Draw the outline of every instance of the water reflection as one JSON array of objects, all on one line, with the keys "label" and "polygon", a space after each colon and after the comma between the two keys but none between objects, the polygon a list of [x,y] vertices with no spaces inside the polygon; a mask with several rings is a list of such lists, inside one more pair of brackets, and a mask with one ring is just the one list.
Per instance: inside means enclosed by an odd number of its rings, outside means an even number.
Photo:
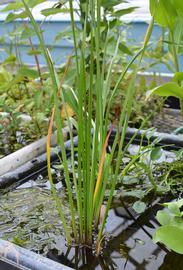
[{"label": "water reflection", "polygon": [[[0,226],[0,237],[7,237],[11,241],[19,241],[18,244],[23,243],[26,248],[33,249],[34,251],[46,254],[51,259],[66,265],[74,269],[83,270],[100,270],[104,269],[109,270],[117,269],[122,270],[183,270],[183,256],[168,252],[164,247],[157,245],[152,242],[151,237],[157,225],[154,215],[157,211],[157,204],[139,217],[132,218],[129,213],[125,213],[125,210],[122,206],[110,211],[106,226],[106,230],[107,240],[100,256],[96,257],[92,249],[84,247],[75,247],[67,248],[64,244],[64,237],[62,234],[62,226],[57,211],[53,211],[53,202],[50,193],[45,181],[41,178],[37,183],[37,188],[31,180],[16,191],[9,192],[8,194],[1,197]],[[67,204],[64,211],[69,214]],[[64,192],[61,197],[64,199]]]},{"label": "water reflection", "polygon": [[183,256],[175,253],[174,252],[170,252],[172,253],[169,253],[165,256],[163,264],[160,266],[159,270],[183,270]]},{"label": "water reflection", "polygon": [[[81,270],[99,270],[103,269],[110,270],[116,269],[125,270],[156,270],[183,269],[183,263],[181,267],[181,263],[183,260],[183,256],[179,256],[173,253],[168,252],[152,242],[150,235],[152,235],[155,226],[157,226],[155,220],[150,218],[149,216],[144,216],[143,225],[140,218],[141,225],[139,227],[139,220],[135,221],[122,217],[116,216],[115,211],[112,210],[108,219],[108,225],[107,223],[108,232],[114,235],[103,250],[100,256],[96,257],[92,249],[84,247],[80,248],[76,247],[65,250],[65,253],[60,254],[59,257],[56,250],[48,254],[50,258],[65,264],[75,269]],[[174,263],[173,260],[177,258],[181,262],[177,264],[179,268],[172,267]]]}]

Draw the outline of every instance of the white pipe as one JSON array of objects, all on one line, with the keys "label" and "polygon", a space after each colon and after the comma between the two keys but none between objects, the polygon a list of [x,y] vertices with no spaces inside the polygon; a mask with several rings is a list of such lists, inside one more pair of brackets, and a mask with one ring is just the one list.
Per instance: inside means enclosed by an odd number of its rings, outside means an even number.
[{"label": "white pipe", "polygon": [[[0,159],[0,176],[1,176],[15,169],[29,161],[42,154],[46,152],[46,148],[47,136],[45,136],[37,141],[32,143],[13,153],[9,155],[4,157],[5,158]],[[55,146],[57,143],[57,132],[56,132],[52,134],[51,141],[51,146]],[[68,131],[68,127],[66,127],[62,129],[65,141],[67,139]]]}]

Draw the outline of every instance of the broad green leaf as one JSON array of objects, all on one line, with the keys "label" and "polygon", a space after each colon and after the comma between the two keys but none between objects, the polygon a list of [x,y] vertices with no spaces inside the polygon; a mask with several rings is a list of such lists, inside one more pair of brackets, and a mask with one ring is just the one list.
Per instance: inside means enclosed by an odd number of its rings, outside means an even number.
[{"label": "broad green leaf", "polygon": [[170,34],[169,32],[169,39],[168,44],[169,42],[169,48],[170,52],[174,53],[173,52],[173,45],[172,47],[173,43],[174,43],[177,55],[178,54],[183,53],[183,17],[181,17],[179,16],[176,20],[174,27],[173,32],[174,41],[172,42],[171,32]]},{"label": "broad green leaf", "polygon": [[131,55],[132,55],[132,53],[128,47],[121,43],[119,45],[119,50],[126,54]]},{"label": "broad green leaf", "polygon": [[23,12],[16,14],[17,13],[12,13],[12,12],[8,14],[5,20],[5,23],[8,23],[18,19],[23,19],[27,18],[27,14],[24,10]]},{"label": "broad green leaf", "polygon": [[158,221],[161,225],[169,225],[170,223],[171,218],[169,214],[166,212],[162,210],[160,210],[159,212],[158,210],[156,217]]},{"label": "broad green leaf", "polygon": [[16,1],[15,3],[11,3],[6,6],[6,7],[1,10],[1,12],[15,11],[20,9],[23,8],[23,3],[20,1]]},{"label": "broad green leaf", "polygon": [[[1,12],[17,11],[18,10],[22,9],[24,6],[22,2],[23,1],[16,1],[16,2],[8,4],[6,7],[1,10]],[[28,5],[31,9],[32,8],[42,3],[48,1],[46,0],[25,0],[25,1]]]},{"label": "broad green leaf", "polygon": [[175,8],[176,6],[177,13],[181,16],[183,16],[183,1],[181,0],[173,0],[174,4]]},{"label": "broad green leaf", "polygon": [[139,183],[139,178],[138,178],[134,176],[125,175],[123,179],[123,184],[126,185],[131,185]]},{"label": "broad green leaf", "polygon": [[55,37],[55,40],[56,42],[62,39],[72,39],[72,30],[70,29],[67,30],[66,28],[64,31],[60,32],[57,33]]},{"label": "broad green leaf", "polygon": [[180,86],[181,84],[181,83],[183,80],[183,72],[177,72],[174,74],[173,81],[174,82],[175,82],[179,84]]},{"label": "broad green leaf", "polygon": [[102,0],[101,3],[101,4],[105,9],[109,9],[113,8],[113,7],[118,5],[122,3],[122,2],[126,2],[127,1],[117,0]]},{"label": "broad green leaf", "polygon": [[180,254],[183,254],[183,230],[178,227],[171,225],[164,225],[166,226],[159,227],[156,231],[153,237],[153,239],[155,243],[160,242],[164,244],[169,248],[174,251]]},{"label": "broad green leaf", "polygon": [[177,13],[174,5],[173,5],[171,0],[160,0],[158,1],[154,0],[150,0],[150,11],[152,16],[154,16],[156,22],[162,26],[164,27],[168,27],[171,29],[173,29],[175,22],[175,21],[177,17]]},{"label": "broad green leaf", "polygon": [[64,8],[66,9],[52,8],[49,8],[42,10],[41,13],[43,15],[46,17],[52,15],[54,15],[60,13],[69,13],[69,9]]},{"label": "broad green leaf", "polygon": [[177,216],[181,216],[181,212],[177,203],[175,202],[173,202],[169,204],[168,207],[169,211],[173,214]]},{"label": "broad green leaf", "polygon": [[133,209],[138,213],[140,214],[144,212],[146,208],[146,204],[144,202],[140,201],[136,201],[133,205]]},{"label": "broad green leaf", "polygon": [[173,202],[165,203],[163,204],[164,206],[169,208],[172,204],[176,204],[178,208],[181,208],[183,205],[183,199],[180,199],[180,200]]},{"label": "broad green leaf", "polygon": [[159,160],[160,159],[162,155],[162,151],[161,147],[158,147],[154,148],[151,152],[150,157],[152,161]]},{"label": "broad green leaf", "polygon": [[110,21],[109,22],[109,28],[112,29],[117,26],[118,22],[119,22],[117,18],[114,19]]},{"label": "broad green leaf", "polygon": [[1,67],[0,70],[0,86],[1,86],[6,83],[10,81],[11,81],[12,77],[10,73],[3,67]]},{"label": "broad green leaf", "polygon": [[32,37],[35,36],[35,32],[33,28],[29,27],[26,26],[24,30],[23,30],[21,35],[21,39],[27,39]]},{"label": "broad green leaf", "polygon": [[174,216],[171,221],[171,224],[169,225],[175,225],[175,226],[180,228],[183,229],[183,220],[181,215],[181,217],[179,216]]},{"label": "broad green leaf", "polygon": [[180,87],[177,83],[173,82],[169,82],[169,83],[164,84],[155,88],[152,90],[147,92],[147,99],[150,95],[154,94],[158,94],[157,95],[166,97],[171,96],[178,97],[176,98],[183,99],[183,88]]},{"label": "broad green leaf", "polygon": [[48,0],[29,0],[28,5],[31,9],[32,8],[38,5],[47,1]]},{"label": "broad green leaf", "polygon": [[[111,36],[108,42],[106,53],[111,56],[113,56],[116,50],[116,40],[113,35],[112,38]],[[122,43],[120,43],[118,47],[118,54],[117,54],[119,57],[124,55],[125,54],[132,55],[131,51]]]},{"label": "broad green leaf", "polygon": [[[22,82],[23,81],[25,77],[30,77],[28,78],[34,79],[39,77],[39,73],[36,70],[30,69],[26,67],[22,67],[22,69],[21,67],[15,77],[11,78],[10,77],[8,81],[4,81],[4,85],[2,85],[2,83],[0,88],[4,90],[5,91],[7,91],[13,87],[17,84]],[[6,76],[7,78],[9,77],[7,76]],[[0,78],[1,81],[1,76]],[[1,72],[0,74],[1,75]]]},{"label": "broad green leaf", "polygon": [[124,194],[125,196],[139,198],[137,199],[142,199],[145,195],[145,191],[144,190],[136,189],[138,190],[125,191]]},{"label": "broad green leaf", "polygon": [[15,55],[13,54],[9,55],[2,63],[2,65],[12,64],[16,64],[15,63],[17,59]]},{"label": "broad green leaf", "polygon": [[133,11],[139,7],[132,7],[128,8],[119,10],[116,11],[111,14],[112,17],[120,17],[130,13],[135,12]]},{"label": "broad green leaf", "polygon": [[3,91],[7,91],[12,88],[17,84],[23,81],[24,78],[23,75],[17,74],[19,75],[17,75],[10,81],[4,85],[3,86],[1,85],[0,89],[3,89]]},{"label": "broad green leaf", "polygon": [[19,74],[26,77],[30,78],[35,79],[39,77],[39,75],[38,71],[25,67],[21,67],[19,70]]}]

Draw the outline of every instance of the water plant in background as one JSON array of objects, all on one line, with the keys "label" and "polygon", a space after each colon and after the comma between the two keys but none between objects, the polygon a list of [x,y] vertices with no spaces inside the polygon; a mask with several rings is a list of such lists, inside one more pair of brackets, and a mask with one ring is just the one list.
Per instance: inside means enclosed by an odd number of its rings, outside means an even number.
[{"label": "water plant in background", "polygon": [[169,44],[169,48],[172,54],[173,60],[174,60],[175,74],[172,82],[164,84],[161,86],[157,87],[148,93],[154,93],[160,96],[168,97],[169,96],[173,96],[179,98],[180,102],[180,106],[182,111],[183,116],[183,103],[182,86],[183,74],[180,70],[180,65],[178,55],[182,53],[183,27],[183,5],[181,0],[177,0],[171,1],[172,0],[164,1],[162,0],[157,3],[157,6],[155,0],[150,0],[150,10],[152,15],[156,5],[155,21],[164,28],[168,28],[169,32],[168,39],[164,41]]},{"label": "water plant in background", "polygon": [[182,218],[183,214],[182,209],[183,203],[183,199],[167,203],[162,204],[166,208],[163,210],[158,211],[156,217],[161,226],[157,229],[153,237],[153,239],[155,243],[160,242],[164,244],[169,248],[174,251],[180,254],[183,254],[183,220]]},{"label": "water plant in background", "polygon": [[150,0],[150,10],[152,15],[156,7],[155,21],[159,24],[159,25],[165,29],[168,28],[168,40],[164,40],[164,42],[168,43],[170,45],[169,48],[171,53],[174,60],[174,65],[176,73],[177,72],[179,72],[179,65],[178,54],[181,53],[181,49],[182,45],[181,46],[183,35],[182,29],[183,17],[183,8],[182,1],[180,0],[172,0],[174,1],[169,0],[165,1],[163,0],[159,0],[157,4],[155,0]]},{"label": "water plant in background", "polygon": [[165,190],[173,196],[173,198],[176,198],[181,196],[182,190],[182,178],[183,164],[182,153],[183,153],[182,149],[180,150],[175,152],[175,160],[171,162],[164,162],[158,165],[158,163],[156,166],[154,172],[157,177],[157,181],[162,188],[162,191]]},{"label": "water plant in background", "polygon": [[177,98],[180,100],[180,104],[182,115],[183,117],[183,72],[176,72],[171,82],[158,86],[151,90],[147,92],[147,99],[153,94],[159,95],[159,96],[163,97],[167,97],[172,96]]},{"label": "water plant in background", "polygon": [[[48,125],[50,112],[53,105],[53,101],[51,89],[50,80],[44,72],[44,85],[41,84],[39,78],[39,73],[35,70],[23,65],[19,67],[15,74],[9,70],[10,59],[6,59],[1,65],[0,77],[1,82],[0,91],[0,122],[1,124],[0,131],[2,139],[1,152],[5,152],[7,154],[10,152],[18,149],[24,145],[29,143],[47,134],[47,127]],[[7,143],[3,143],[3,137],[6,138]],[[15,69],[15,64],[11,67]],[[5,144],[7,147],[6,152],[5,149]]]}]

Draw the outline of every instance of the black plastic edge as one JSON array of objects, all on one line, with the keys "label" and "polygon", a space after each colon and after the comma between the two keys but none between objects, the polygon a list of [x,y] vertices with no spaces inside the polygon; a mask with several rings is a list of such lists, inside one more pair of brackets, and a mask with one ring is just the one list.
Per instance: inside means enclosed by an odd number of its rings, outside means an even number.
[{"label": "black plastic edge", "polygon": [[[0,177],[0,191],[10,186],[15,185],[15,186],[28,180],[28,179],[32,179],[38,175],[46,171],[47,165],[47,160],[46,153],[45,153],[26,163],[15,170],[4,175]],[[183,148],[183,139],[179,136],[171,134],[154,132],[149,141],[153,141],[158,138],[162,140],[156,143],[157,146],[163,146],[164,149],[171,150],[178,150]],[[143,140],[142,144],[147,146],[148,142],[147,135],[150,131],[146,130],[142,130],[138,131],[137,129],[133,128],[128,128],[125,137],[125,141],[127,144],[136,132],[136,138],[133,140],[133,144],[139,144],[143,134]],[[51,155],[51,161],[58,159],[58,154],[62,154],[60,150],[57,146],[57,150],[55,152],[52,148]],[[66,151],[69,153],[71,143],[69,139],[65,144]],[[117,129],[113,129],[110,139],[110,142],[112,142],[117,131]],[[74,143],[77,147],[78,136],[74,137]]]},{"label": "black plastic edge", "polygon": [[[183,136],[180,136],[172,134],[164,133],[154,132],[150,139],[151,142],[157,139],[157,138],[161,138],[161,139],[156,145],[160,146],[164,146],[165,149],[170,150],[178,150],[182,148],[183,148]],[[126,134],[126,138],[125,138],[127,141],[137,132],[135,139],[138,142],[140,142],[142,135],[146,134],[145,135],[143,139],[143,145],[147,145],[148,143],[147,135],[153,132],[146,130],[138,130],[134,128],[128,128]],[[133,145],[135,142],[136,141],[133,141]]]}]

